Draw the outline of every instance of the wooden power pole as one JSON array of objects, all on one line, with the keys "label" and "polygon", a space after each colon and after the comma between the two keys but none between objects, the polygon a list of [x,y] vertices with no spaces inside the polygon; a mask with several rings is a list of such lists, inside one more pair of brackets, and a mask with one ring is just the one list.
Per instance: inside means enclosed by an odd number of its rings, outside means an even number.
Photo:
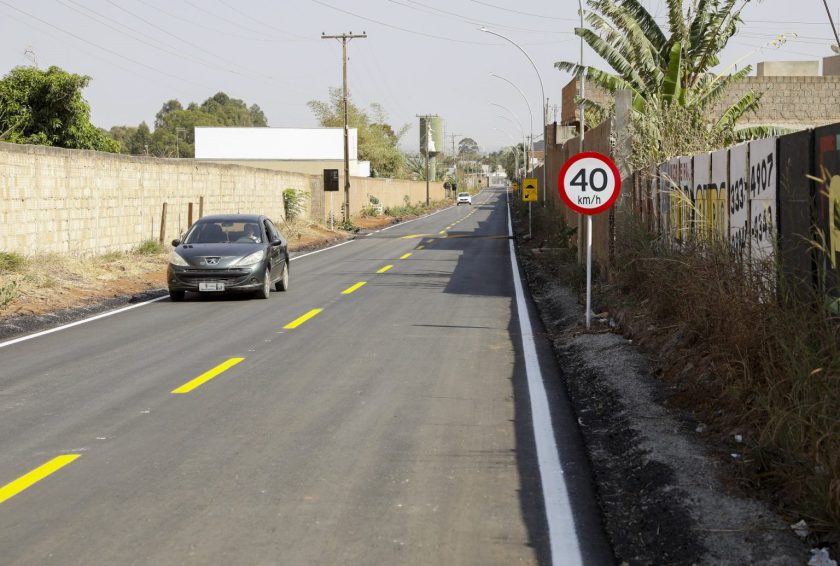
[{"label": "wooden power pole", "polygon": [[342,42],[343,76],[343,102],[344,124],[343,128],[344,144],[344,212],[343,217],[345,222],[349,222],[350,218],[350,206],[349,193],[350,189],[349,170],[349,134],[348,111],[348,93],[347,70],[347,41],[358,38],[367,38],[366,31],[361,34],[353,34],[352,31],[348,34],[332,35],[326,35],[322,32],[321,39],[336,39]]}]

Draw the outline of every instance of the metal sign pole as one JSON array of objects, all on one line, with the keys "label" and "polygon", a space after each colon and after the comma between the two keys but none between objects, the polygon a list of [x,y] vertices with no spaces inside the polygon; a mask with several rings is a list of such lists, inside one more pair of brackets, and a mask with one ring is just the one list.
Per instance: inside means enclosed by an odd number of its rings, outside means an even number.
[{"label": "metal sign pole", "polygon": [[587,247],[586,270],[586,326],[587,330],[590,329],[591,321],[591,297],[592,275],[592,216],[587,214]]},{"label": "metal sign pole", "polygon": [[334,217],[333,198],[333,193],[334,192],[330,191],[330,229],[334,231]]},{"label": "metal sign pole", "polygon": [[532,202],[530,201],[528,202],[529,206],[529,239],[533,238],[532,237],[532,212],[531,214],[532,206]]}]

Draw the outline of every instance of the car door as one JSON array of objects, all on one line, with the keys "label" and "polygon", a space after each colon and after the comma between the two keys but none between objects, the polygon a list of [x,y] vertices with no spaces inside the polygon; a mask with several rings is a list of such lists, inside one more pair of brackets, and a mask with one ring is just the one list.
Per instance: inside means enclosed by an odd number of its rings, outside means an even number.
[{"label": "car door", "polygon": [[280,235],[269,219],[263,219],[264,227],[269,244],[268,248],[269,260],[269,264],[274,277],[278,277],[282,270],[282,262],[285,261],[282,243],[273,246],[272,242],[276,242],[281,239]]}]

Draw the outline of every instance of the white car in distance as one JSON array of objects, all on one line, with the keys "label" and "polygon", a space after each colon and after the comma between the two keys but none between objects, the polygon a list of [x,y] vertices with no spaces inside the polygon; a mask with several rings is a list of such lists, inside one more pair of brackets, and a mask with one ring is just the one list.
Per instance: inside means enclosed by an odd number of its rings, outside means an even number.
[{"label": "white car in distance", "polygon": [[456,204],[459,205],[464,204],[471,205],[472,203],[471,199],[471,195],[467,192],[458,193],[457,198]]}]

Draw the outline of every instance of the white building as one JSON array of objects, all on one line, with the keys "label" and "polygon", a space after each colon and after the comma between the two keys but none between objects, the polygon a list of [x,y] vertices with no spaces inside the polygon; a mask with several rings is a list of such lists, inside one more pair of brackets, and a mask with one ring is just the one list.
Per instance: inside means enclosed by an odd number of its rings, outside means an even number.
[{"label": "white building", "polygon": [[[279,128],[257,127],[195,127],[195,159],[301,173],[321,175],[324,169],[338,169],[343,172],[344,164],[343,128]],[[348,130],[350,176],[370,177],[370,161],[358,161],[358,134],[354,127]]]}]

